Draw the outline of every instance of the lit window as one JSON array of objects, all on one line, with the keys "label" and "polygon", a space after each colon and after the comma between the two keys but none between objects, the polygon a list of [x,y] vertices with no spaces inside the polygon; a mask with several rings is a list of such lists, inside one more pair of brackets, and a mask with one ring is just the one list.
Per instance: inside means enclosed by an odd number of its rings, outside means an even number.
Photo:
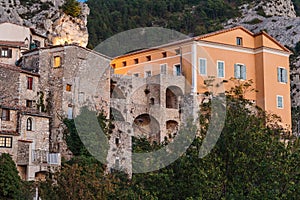
[{"label": "lit window", "polygon": [[69,92],[72,90],[72,85],[68,84],[66,86],[66,91],[70,91]]},{"label": "lit window", "polygon": [[277,72],[278,78],[278,82],[285,83],[287,83],[287,70],[281,67],[278,67],[277,70],[278,74]]},{"label": "lit window", "polygon": [[2,48],[1,50],[0,48],[1,54],[0,53],[1,57],[10,58],[12,57],[12,50],[7,48]]},{"label": "lit window", "polygon": [[31,108],[33,107],[33,101],[31,100],[26,100],[26,107]]},{"label": "lit window", "polygon": [[225,76],[225,65],[224,61],[217,61],[217,77],[220,78],[224,78]]},{"label": "lit window", "polygon": [[241,46],[243,45],[243,41],[241,37],[237,37],[236,40],[236,45]]},{"label": "lit window", "polygon": [[166,74],[167,72],[167,64],[161,64],[160,67],[161,74]]},{"label": "lit window", "polygon": [[55,56],[54,59],[54,68],[62,67],[61,66],[61,57],[59,56]]},{"label": "lit window", "polygon": [[27,77],[27,88],[28,90],[32,90],[33,88],[33,77]]},{"label": "lit window", "polygon": [[237,80],[238,79],[246,80],[246,66],[242,64],[235,64],[234,67],[234,76]]},{"label": "lit window", "polygon": [[167,57],[167,52],[162,52],[162,56],[163,58]]},{"label": "lit window", "polygon": [[151,71],[145,71],[145,77],[151,77],[152,73]]},{"label": "lit window", "polygon": [[2,113],[1,118],[3,121],[10,121],[10,110],[8,109],[2,109]]},{"label": "lit window", "polygon": [[13,147],[12,146],[12,137],[0,137],[0,147],[9,148]]},{"label": "lit window", "polygon": [[207,74],[207,60],[204,58],[200,58],[199,61],[199,69],[200,75],[202,75],[206,76]]},{"label": "lit window", "polygon": [[32,131],[32,124],[33,126],[32,122],[32,118],[28,118],[27,120],[27,124],[26,129],[28,131]]},{"label": "lit window", "polygon": [[134,63],[137,64],[139,63],[139,61],[136,57],[136,59],[134,59]]},{"label": "lit window", "polygon": [[284,108],[283,97],[284,96],[277,95],[277,108],[283,109]]},{"label": "lit window", "polygon": [[181,76],[181,65],[179,64],[175,65],[174,66],[174,75],[177,76]]},{"label": "lit window", "polygon": [[151,61],[151,56],[146,56],[147,61]]}]

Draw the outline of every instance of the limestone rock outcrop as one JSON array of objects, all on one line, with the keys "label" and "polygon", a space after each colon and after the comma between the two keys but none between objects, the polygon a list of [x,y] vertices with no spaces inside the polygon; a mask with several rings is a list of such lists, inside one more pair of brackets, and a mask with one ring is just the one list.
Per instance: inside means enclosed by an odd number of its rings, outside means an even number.
[{"label": "limestone rock outcrop", "polygon": [[5,0],[0,3],[0,22],[9,22],[30,27],[35,29],[39,33],[48,37],[48,42],[55,45],[68,43],[69,45],[74,43],[85,47],[88,42],[87,17],[90,11],[88,7],[85,3],[80,3],[81,9],[81,14],[79,17],[75,18],[65,14],[60,8],[64,4],[65,0]]}]

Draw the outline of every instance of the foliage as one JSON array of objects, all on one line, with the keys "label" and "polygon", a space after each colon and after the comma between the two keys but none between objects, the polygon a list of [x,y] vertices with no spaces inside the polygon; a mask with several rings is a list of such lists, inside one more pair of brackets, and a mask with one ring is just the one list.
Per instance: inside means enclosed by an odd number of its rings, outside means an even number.
[{"label": "foliage", "polygon": [[81,13],[81,8],[79,2],[76,0],[66,0],[62,7],[64,13],[73,17],[78,17]]},{"label": "foliage", "polygon": [[168,0],[155,1],[141,0],[88,0],[87,2],[91,10],[88,20],[89,40],[89,47],[92,48],[97,46],[101,42],[117,33],[127,30],[140,27],[145,27],[158,26],[175,30],[185,34],[193,35],[197,35],[218,30],[223,28],[222,23],[229,19],[240,15],[237,7],[243,3],[251,1],[249,0]]},{"label": "foliage", "polygon": [[22,195],[21,191],[20,191],[22,187],[22,182],[19,176],[17,171],[16,166],[10,155],[4,153],[0,155],[0,199],[21,199]]}]

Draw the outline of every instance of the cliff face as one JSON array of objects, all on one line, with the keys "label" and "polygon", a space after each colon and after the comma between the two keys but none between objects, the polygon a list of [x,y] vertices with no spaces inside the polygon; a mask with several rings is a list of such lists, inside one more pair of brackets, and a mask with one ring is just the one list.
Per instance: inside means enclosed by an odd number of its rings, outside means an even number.
[{"label": "cliff face", "polygon": [[81,9],[81,13],[79,17],[75,18],[64,14],[60,8],[64,4],[64,0],[5,0],[0,3],[0,22],[9,22],[30,27],[35,29],[39,33],[48,36],[48,42],[55,45],[68,43],[69,44],[75,43],[85,47],[88,42],[87,17],[90,11],[87,5],[83,3],[80,3]]}]

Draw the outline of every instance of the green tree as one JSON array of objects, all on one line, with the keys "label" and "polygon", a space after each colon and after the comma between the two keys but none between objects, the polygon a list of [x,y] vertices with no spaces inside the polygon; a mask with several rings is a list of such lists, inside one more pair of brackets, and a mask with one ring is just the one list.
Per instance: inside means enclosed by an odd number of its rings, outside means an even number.
[{"label": "green tree", "polygon": [[20,191],[22,187],[22,182],[19,176],[17,171],[16,166],[10,155],[4,153],[0,155],[0,199],[21,199],[21,193]]},{"label": "green tree", "polygon": [[76,0],[66,0],[62,7],[64,13],[73,17],[77,17],[79,16],[81,12],[81,8],[79,2]]}]

